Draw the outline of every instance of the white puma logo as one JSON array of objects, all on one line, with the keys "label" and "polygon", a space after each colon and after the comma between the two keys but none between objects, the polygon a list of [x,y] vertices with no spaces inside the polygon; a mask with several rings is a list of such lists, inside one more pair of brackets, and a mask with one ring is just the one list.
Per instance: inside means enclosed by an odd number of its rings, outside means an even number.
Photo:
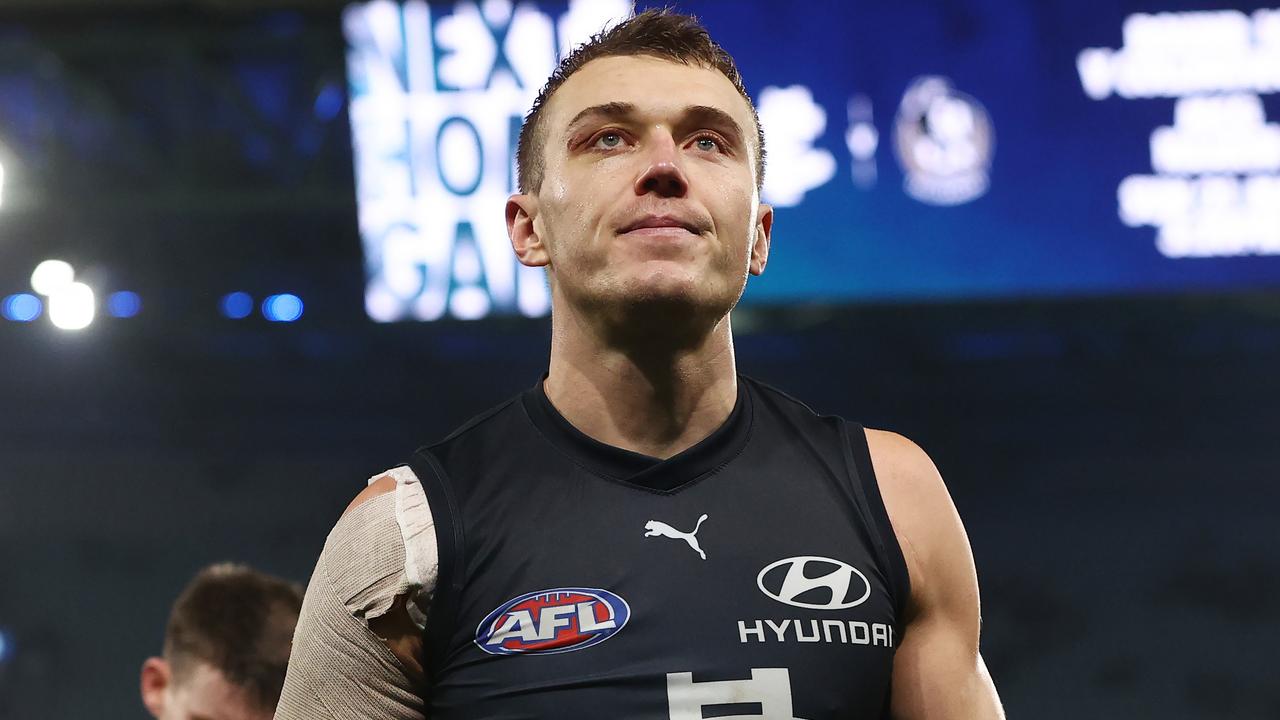
[{"label": "white puma logo", "polygon": [[699,546],[696,535],[702,523],[709,517],[704,513],[698,520],[693,530],[688,533],[684,533],[661,521],[651,520],[645,523],[646,532],[644,537],[655,537],[659,536],[685,540],[689,545],[702,559],[706,561],[706,554]]}]

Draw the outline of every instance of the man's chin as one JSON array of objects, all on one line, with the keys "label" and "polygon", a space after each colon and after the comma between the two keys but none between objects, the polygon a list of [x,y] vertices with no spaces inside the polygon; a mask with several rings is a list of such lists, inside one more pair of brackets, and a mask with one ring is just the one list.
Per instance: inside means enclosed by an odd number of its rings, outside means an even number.
[{"label": "man's chin", "polygon": [[711,326],[730,311],[736,300],[736,296],[722,291],[713,283],[699,282],[694,279],[683,280],[669,277],[639,279],[616,289],[606,303],[622,320],[643,324],[664,323],[670,326]]},{"label": "man's chin", "polygon": [[695,309],[706,306],[714,306],[718,304],[712,287],[692,276],[686,276],[663,273],[655,273],[649,276],[630,278],[614,291],[614,304],[634,307],[638,309],[650,306]]},{"label": "man's chin", "polygon": [[704,324],[708,319],[716,320],[728,313],[741,294],[742,286],[736,288],[724,278],[697,268],[689,268],[667,263],[647,263],[640,267],[632,267],[574,288],[567,282],[562,282],[558,294],[588,316],[594,315],[610,324],[631,318],[656,317],[672,323]]}]

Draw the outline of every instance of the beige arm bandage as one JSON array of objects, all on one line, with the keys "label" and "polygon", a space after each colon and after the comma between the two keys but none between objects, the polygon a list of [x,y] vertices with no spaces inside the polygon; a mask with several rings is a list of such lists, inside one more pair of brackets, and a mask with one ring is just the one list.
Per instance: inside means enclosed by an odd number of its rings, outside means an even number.
[{"label": "beige arm bandage", "polygon": [[425,720],[425,705],[394,654],[368,626],[367,622],[388,612],[397,596],[406,595],[406,608],[414,623],[425,628],[425,606],[435,588],[438,555],[431,512],[418,479],[408,467],[399,467],[384,474],[396,479],[395,491],[376,496],[348,511],[330,532],[307,589],[293,641],[286,679],[275,715],[276,720],[336,720],[378,718],[393,720]]}]

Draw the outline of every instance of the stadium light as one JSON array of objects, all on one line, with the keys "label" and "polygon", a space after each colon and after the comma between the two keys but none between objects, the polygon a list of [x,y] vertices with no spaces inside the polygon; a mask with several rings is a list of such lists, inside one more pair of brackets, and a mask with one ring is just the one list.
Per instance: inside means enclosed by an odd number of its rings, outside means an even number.
[{"label": "stadium light", "polygon": [[48,297],[48,312],[51,322],[57,327],[64,330],[82,330],[93,322],[95,311],[95,298],[92,289],[83,283],[72,282]]},{"label": "stadium light", "polygon": [[74,270],[70,264],[62,260],[50,259],[38,264],[32,273],[30,280],[32,288],[38,293],[50,297],[61,291],[72,283],[74,279]]},{"label": "stadium light", "polygon": [[294,322],[302,316],[304,307],[302,301],[297,295],[287,294],[271,295],[262,302],[262,313],[269,321],[278,322]]},{"label": "stadium light", "polygon": [[226,295],[221,299],[219,306],[222,313],[225,317],[232,319],[243,319],[249,316],[253,310],[253,298],[247,293],[240,291],[236,291]]},{"label": "stadium light", "polygon": [[128,318],[136,316],[141,311],[141,299],[137,293],[130,291],[118,291],[108,295],[106,303],[108,314],[118,318]]},{"label": "stadium light", "polygon": [[0,312],[6,319],[16,322],[31,322],[40,315],[42,308],[42,303],[37,297],[28,293],[19,293],[7,297],[0,305]]}]

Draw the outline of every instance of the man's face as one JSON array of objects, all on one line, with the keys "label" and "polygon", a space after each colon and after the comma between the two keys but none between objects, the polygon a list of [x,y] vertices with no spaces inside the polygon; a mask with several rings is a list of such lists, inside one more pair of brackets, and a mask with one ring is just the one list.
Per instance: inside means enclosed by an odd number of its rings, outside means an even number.
[{"label": "man's face", "polygon": [[[543,250],[521,255],[517,229],[512,231],[517,250],[526,265],[550,264],[557,299],[581,307],[632,307],[653,302],[719,317],[728,311],[741,295],[748,273],[760,274],[766,262],[773,210],[758,203],[756,128],[747,102],[720,71],[643,56],[598,58],[582,67],[557,90],[546,108],[543,149],[545,169],[541,186],[531,197],[513,198],[533,219],[530,226]],[[515,208],[508,204],[509,221]]]},{"label": "man's face", "polygon": [[274,710],[261,708],[244,689],[230,682],[219,670],[204,662],[198,662],[185,677],[180,679],[174,676],[168,663],[160,658],[151,658],[143,665],[142,694],[144,703],[157,720],[271,720]]}]

